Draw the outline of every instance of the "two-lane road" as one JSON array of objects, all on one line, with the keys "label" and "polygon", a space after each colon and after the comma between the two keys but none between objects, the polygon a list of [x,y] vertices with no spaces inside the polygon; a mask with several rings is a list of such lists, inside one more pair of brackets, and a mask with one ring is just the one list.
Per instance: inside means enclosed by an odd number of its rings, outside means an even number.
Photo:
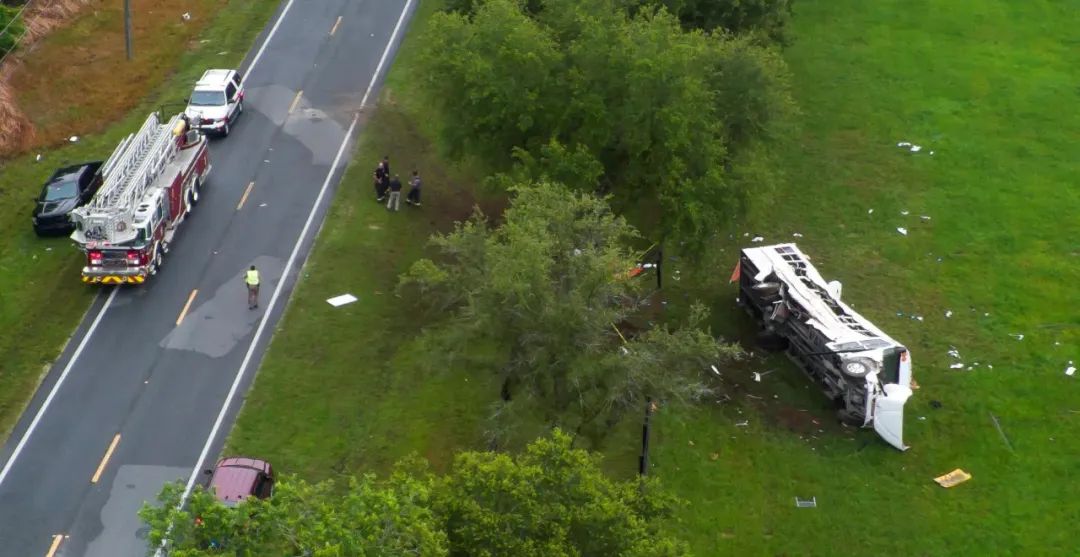
[{"label": "two-lane road", "polygon": [[[411,0],[289,0],[281,5],[241,69],[246,81],[245,110],[228,138],[211,143],[212,171],[199,204],[183,227],[160,273],[141,287],[103,291],[45,381],[0,454],[0,555],[16,557],[51,556],[114,557],[145,554],[147,546],[135,513],[145,500],[152,500],[165,481],[193,481],[213,461],[288,297],[345,164],[358,114],[384,73],[415,2]],[[241,275],[253,263],[263,272],[260,309],[249,311]]]}]

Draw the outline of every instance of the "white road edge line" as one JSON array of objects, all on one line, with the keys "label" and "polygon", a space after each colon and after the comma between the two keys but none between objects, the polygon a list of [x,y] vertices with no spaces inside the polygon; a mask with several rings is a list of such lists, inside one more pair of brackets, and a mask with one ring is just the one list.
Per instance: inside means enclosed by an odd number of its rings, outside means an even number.
[{"label": "white road edge line", "polygon": [[263,54],[267,46],[281,24],[293,3],[295,0],[288,0],[287,4],[286,4],[275,23],[267,35],[252,61],[245,72],[245,75],[250,75]]},{"label": "white road edge line", "polygon": [[[68,374],[110,305],[118,290],[114,288],[94,320],[57,380],[49,394],[25,432],[0,473],[0,485],[1,485],[39,422]],[[245,73],[250,74],[261,57],[267,46],[279,27],[294,1],[288,0],[277,20],[267,35]],[[408,0],[410,5],[412,0]]]},{"label": "white road edge line", "polygon": [[[339,164],[359,119],[359,112],[354,117],[341,143],[327,175],[281,275],[278,283],[231,386],[187,483],[177,508],[183,507],[191,493],[213,443],[218,434],[241,383],[282,290],[301,247],[309,231],[327,190],[338,169]],[[368,99],[381,74],[387,58],[396,41],[402,25],[414,1],[407,0],[361,102],[361,110],[365,107]],[[156,551],[155,556],[161,556],[167,538]]]},{"label": "white road edge line", "polygon": [[50,405],[68,375],[73,368],[78,358],[101,321],[120,288],[114,287],[68,361],[49,393],[13,451],[4,467],[0,472],[0,485],[4,481],[29,439]]}]

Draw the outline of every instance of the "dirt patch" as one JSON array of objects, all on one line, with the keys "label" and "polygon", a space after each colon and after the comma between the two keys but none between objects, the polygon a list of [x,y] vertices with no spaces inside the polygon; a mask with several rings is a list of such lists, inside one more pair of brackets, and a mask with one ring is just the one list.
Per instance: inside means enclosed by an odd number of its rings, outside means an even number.
[{"label": "dirt patch", "polygon": [[0,155],[21,151],[34,143],[36,136],[34,128],[30,120],[17,104],[16,97],[11,85],[11,78],[18,70],[26,53],[31,52],[34,44],[43,37],[72,19],[92,1],[90,0],[40,0],[27,7],[23,15],[23,19],[26,31],[16,51],[6,58],[0,67]]},{"label": "dirt patch", "polygon": [[[102,0],[37,0],[27,11],[27,39],[0,69],[0,157],[6,158],[34,149],[60,144],[72,135],[86,135],[116,121],[142,101],[151,89],[168,77],[181,55],[198,42],[191,42],[224,4],[216,0],[132,0],[134,58],[126,60],[122,2]],[[181,18],[183,13],[191,13],[190,19]]]}]

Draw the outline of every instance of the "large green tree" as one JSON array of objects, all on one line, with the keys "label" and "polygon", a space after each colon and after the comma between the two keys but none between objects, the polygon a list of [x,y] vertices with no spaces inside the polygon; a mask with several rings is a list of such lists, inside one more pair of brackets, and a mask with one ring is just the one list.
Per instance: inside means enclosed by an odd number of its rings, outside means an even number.
[{"label": "large green tree", "polygon": [[159,495],[159,505],[144,505],[139,515],[150,528],[149,540],[151,553],[166,539],[169,557],[195,557],[210,556],[261,557],[271,555],[302,555],[316,557],[391,557],[413,555],[448,555],[446,534],[430,508],[434,479],[412,463],[406,463],[387,480],[380,482],[371,475],[313,484],[292,478],[279,481],[270,500],[251,499],[234,506],[224,506],[210,493],[200,488],[193,491],[186,505],[180,506],[183,484],[168,484]]},{"label": "large green tree", "polygon": [[570,436],[555,430],[553,437],[537,440],[519,455],[490,452],[467,452],[456,457],[451,473],[443,480],[437,499],[438,514],[444,518],[453,556],[491,557],[512,556],[519,557],[669,557],[689,555],[685,545],[663,533],[664,521],[677,502],[652,482],[640,481],[615,482],[599,470],[597,458],[583,450],[573,449]]},{"label": "large green tree", "polygon": [[615,481],[602,474],[595,455],[573,448],[570,437],[556,430],[552,436],[534,441],[518,456],[485,452],[460,452],[446,475],[432,476],[418,460],[406,461],[388,479],[378,480],[370,475],[312,484],[296,478],[281,478],[270,500],[250,499],[232,506],[223,505],[209,492],[197,488],[184,506],[179,505],[184,486],[178,482],[164,486],[157,505],[145,505],[139,515],[149,529],[150,554],[166,539],[168,557],[259,557],[296,555],[310,557],[486,556],[545,557],[672,557],[686,554],[685,545],[665,533],[664,525],[678,502],[652,481]]},{"label": "large green tree", "polygon": [[576,189],[609,193],[619,211],[645,208],[660,215],[660,235],[679,234],[681,241],[701,242],[742,210],[762,189],[762,173],[746,171],[762,167],[763,149],[792,112],[786,68],[777,53],[755,41],[726,34],[683,30],[678,19],[665,10],[641,10],[631,17],[623,4],[609,0],[545,0],[537,7],[514,0],[483,0],[467,14],[453,12],[435,15],[424,35],[416,79],[422,90],[443,116],[443,139],[452,154],[477,156],[499,172],[514,169],[515,178],[557,179]]},{"label": "large green tree", "polygon": [[520,395],[539,403],[550,422],[600,436],[622,416],[622,412],[649,397],[677,402],[695,400],[708,392],[703,373],[713,364],[738,357],[738,349],[715,340],[703,326],[705,311],[698,307],[685,326],[675,329],[648,326],[642,312],[647,306],[646,279],[633,279],[627,273],[637,265],[640,254],[627,247],[638,238],[636,231],[595,195],[571,191],[558,183],[527,183],[510,187],[514,198],[496,228],[479,213],[449,234],[432,237],[439,257],[417,261],[402,280],[402,288],[418,289],[423,301],[451,319],[442,322],[440,333],[452,337],[434,355],[445,360],[445,346],[465,353],[482,344],[493,345],[504,358],[497,360],[493,370],[502,376],[502,399],[508,403]]}]

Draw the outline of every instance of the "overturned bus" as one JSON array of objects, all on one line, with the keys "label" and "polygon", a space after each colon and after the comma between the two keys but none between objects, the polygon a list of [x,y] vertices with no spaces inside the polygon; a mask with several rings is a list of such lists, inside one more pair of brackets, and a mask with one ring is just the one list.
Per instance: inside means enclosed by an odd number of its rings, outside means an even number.
[{"label": "overturned bus", "polygon": [[766,347],[785,351],[824,391],[837,406],[839,419],[849,424],[873,428],[888,443],[901,450],[908,449],[903,443],[903,407],[911,394],[911,356],[908,350],[841,301],[841,285],[838,281],[826,282],[794,243],[743,249],[733,277],[739,284],[739,302],[763,327],[761,342]]}]

